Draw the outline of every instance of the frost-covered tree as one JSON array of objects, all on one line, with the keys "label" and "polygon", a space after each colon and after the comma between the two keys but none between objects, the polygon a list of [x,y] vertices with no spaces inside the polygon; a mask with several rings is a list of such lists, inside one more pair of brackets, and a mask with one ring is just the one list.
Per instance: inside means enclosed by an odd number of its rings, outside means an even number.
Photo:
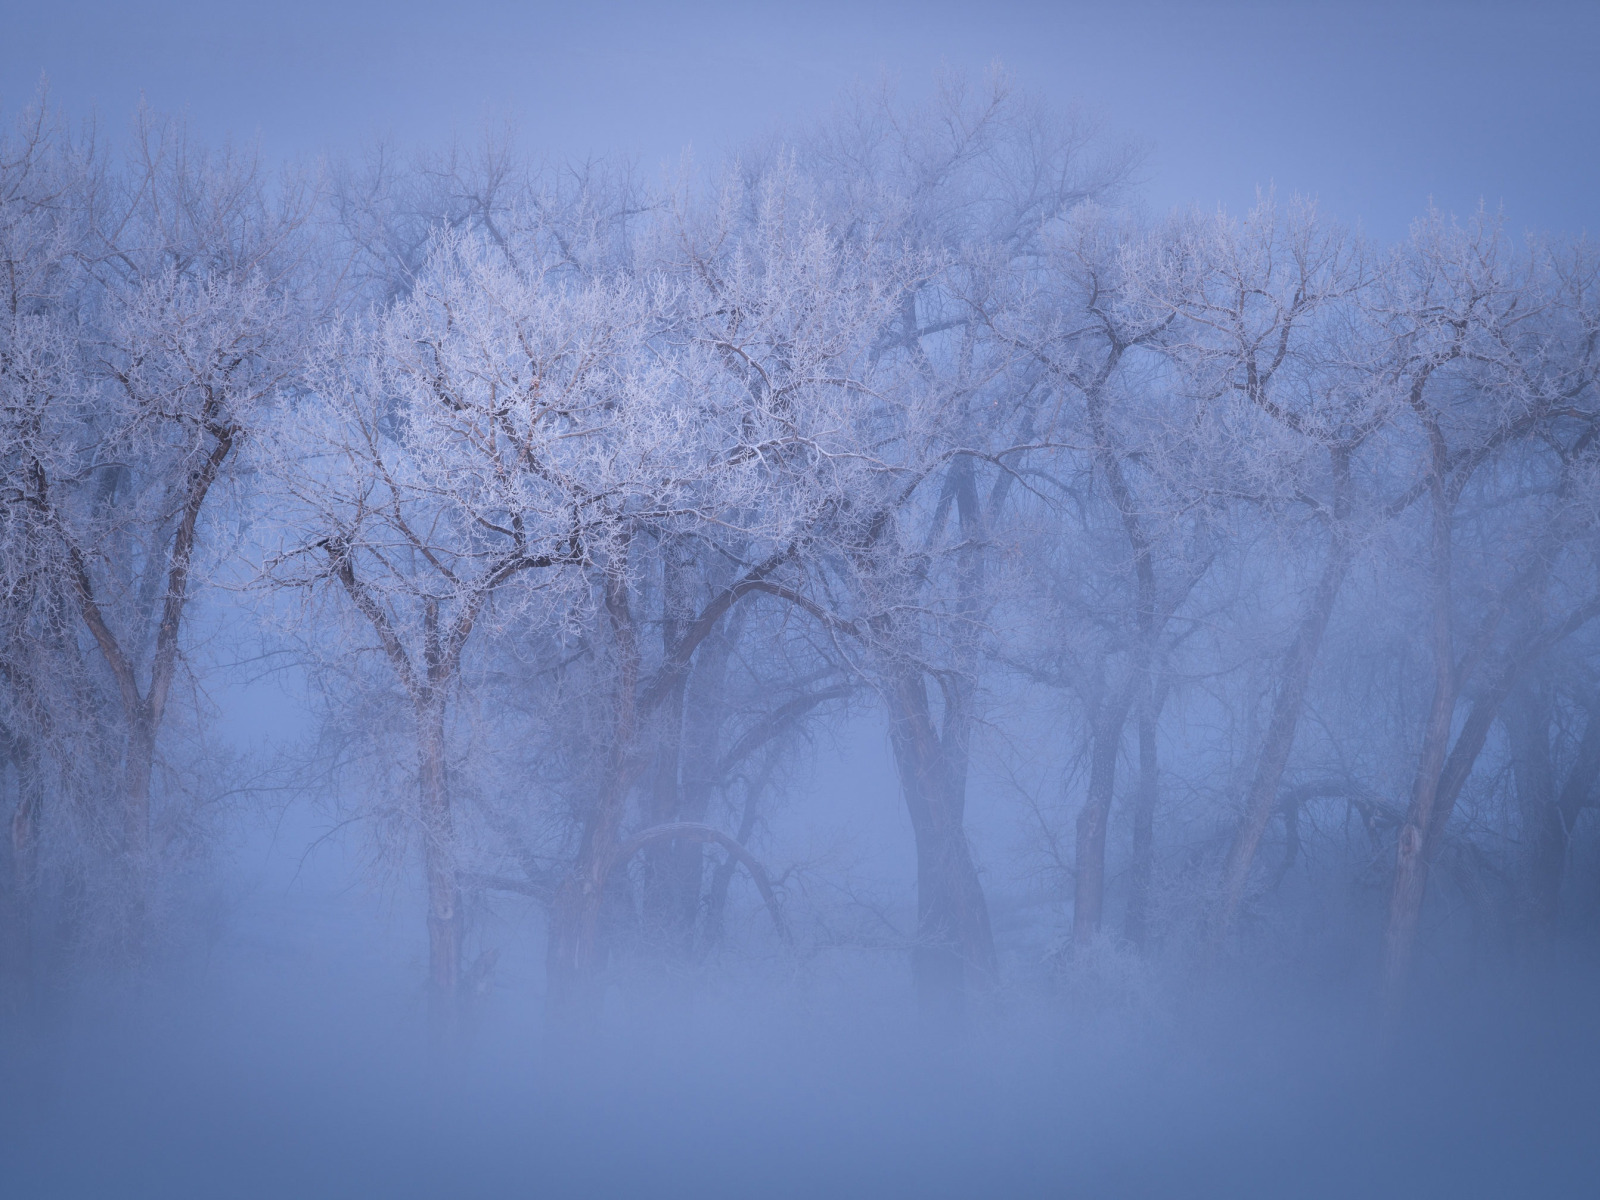
[{"label": "frost-covered tree", "polygon": [[332,330],[314,352],[302,398],[279,413],[264,468],[279,481],[283,546],[267,564],[268,578],[316,597],[332,593],[366,628],[404,697],[415,725],[417,800],[411,820],[426,864],[432,1002],[447,1025],[457,1001],[462,965],[459,859],[447,773],[447,709],[460,687],[469,641],[480,626],[575,624],[586,620],[586,568],[616,581],[603,600],[614,605],[628,566],[631,513],[660,503],[679,463],[665,453],[686,413],[667,403],[662,370],[645,352],[660,301],[650,288],[628,280],[566,281],[539,266],[521,267],[474,235],[442,233],[414,288],[391,307]]}]

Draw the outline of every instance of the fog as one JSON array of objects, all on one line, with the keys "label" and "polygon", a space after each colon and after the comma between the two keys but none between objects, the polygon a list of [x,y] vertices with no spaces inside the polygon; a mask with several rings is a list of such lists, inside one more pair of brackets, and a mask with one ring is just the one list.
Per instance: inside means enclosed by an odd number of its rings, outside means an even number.
[{"label": "fog", "polygon": [[1594,13],[1581,9],[1176,7],[734,11],[710,6],[557,16],[534,7],[223,9],[169,3],[140,14],[68,5],[14,15],[0,64],[0,1188],[13,1196],[1589,1196],[1600,1158],[1600,260],[1586,235],[1596,216]]}]

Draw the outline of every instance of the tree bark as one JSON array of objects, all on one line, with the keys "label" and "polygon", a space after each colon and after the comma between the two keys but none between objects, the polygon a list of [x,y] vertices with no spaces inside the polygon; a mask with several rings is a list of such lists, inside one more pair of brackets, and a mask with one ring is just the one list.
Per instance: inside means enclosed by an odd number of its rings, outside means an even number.
[{"label": "tree bark", "polygon": [[[655,751],[654,771],[644,794],[645,821],[652,826],[668,825],[684,819],[681,774],[684,734],[686,675],[680,675],[647,725],[654,731]],[[640,898],[643,927],[653,939],[682,944],[685,894],[689,887],[683,871],[685,851],[692,852],[698,867],[701,845],[683,845],[670,841],[655,841],[644,848],[644,884]],[[697,875],[694,888],[697,897],[699,880]]]},{"label": "tree bark", "polygon": [[668,825],[649,828],[635,835],[613,852],[605,866],[607,873],[624,864],[643,849],[662,842],[687,842],[718,845],[728,852],[729,861],[745,866],[767,906],[776,931],[783,940],[789,941],[789,931],[768,872],[741,841],[712,826],[696,822],[676,822]]},{"label": "tree bark", "polygon": [[150,814],[150,795],[156,739],[155,722],[146,704],[141,704],[131,720],[125,756],[124,849],[136,878],[142,878],[146,869],[149,849]]},{"label": "tree bark", "polygon": [[[1385,942],[1383,1008],[1388,1029],[1395,1030],[1411,965],[1431,858],[1443,838],[1456,800],[1470,775],[1500,709],[1529,663],[1600,614],[1600,596],[1571,611],[1561,623],[1532,635],[1506,653],[1496,671],[1477,696],[1447,757],[1452,713],[1432,713],[1423,751],[1417,789],[1399,838],[1397,864]],[[1501,612],[1524,591],[1532,575],[1524,574],[1502,592],[1478,635],[1464,667],[1451,663],[1447,673],[1453,695],[1474,659],[1479,658]]]},{"label": "tree bark", "polygon": [[637,637],[629,604],[624,564],[619,563],[606,573],[605,603],[617,654],[611,754],[595,799],[585,818],[576,860],[559,887],[550,913],[547,952],[547,1006],[554,1022],[568,1028],[588,1022],[597,1015],[593,987],[600,964],[600,917],[612,858],[622,825],[625,802],[638,768],[633,764],[640,664]]},{"label": "tree bark", "polygon": [[1553,939],[1559,924],[1561,895],[1571,833],[1600,775],[1600,722],[1592,709],[1587,715],[1574,760],[1559,789],[1550,740],[1553,717],[1549,698],[1537,687],[1523,687],[1515,702],[1506,706],[1503,718],[1513,746],[1513,769],[1523,828],[1523,906],[1521,925],[1527,942],[1536,950]]},{"label": "tree bark", "polygon": [[418,758],[426,892],[429,953],[429,1004],[435,1033],[448,1039],[457,1032],[460,1017],[463,920],[453,820],[445,768],[444,706],[441,697],[429,691],[417,706]]},{"label": "tree bark", "polygon": [[17,799],[9,824],[9,886],[0,900],[0,1000],[14,1002],[20,1009],[27,1006],[33,987],[33,909],[37,889],[39,828],[43,805],[43,782],[38,749],[31,738],[0,731],[0,785],[4,780],[6,758],[10,759],[15,772]]},{"label": "tree bark", "polygon": [[31,738],[12,736],[7,739],[17,781],[17,803],[10,822],[10,842],[13,886],[20,896],[27,897],[33,894],[38,884],[40,826],[43,812],[43,775],[38,747]]},{"label": "tree bark", "polygon": [[[203,427],[213,440],[210,452],[191,469],[184,486],[184,498],[166,561],[166,584],[149,667],[149,687],[140,690],[134,661],[110,627],[98,602],[86,558],[64,528],[70,574],[80,614],[117,681],[126,727],[124,759],[124,848],[129,876],[127,949],[136,957],[141,954],[149,864],[150,789],[155,747],[178,664],[180,631],[189,596],[189,582],[201,511],[241,431],[222,419],[220,394],[211,396],[202,415]],[[55,518],[42,467],[36,465],[38,505]]]},{"label": "tree bark", "polygon": [[1102,924],[1105,891],[1107,830],[1114,793],[1116,769],[1124,728],[1132,704],[1130,687],[1125,694],[1105,700],[1092,730],[1090,775],[1086,799],[1077,819],[1074,864],[1073,944],[1075,949],[1086,949],[1098,938]]},{"label": "tree bark", "polygon": [[934,729],[925,683],[919,670],[907,665],[893,673],[888,691],[891,742],[916,843],[918,910],[917,935],[913,955],[913,976],[923,1015],[934,1019],[959,1017],[964,1010],[966,991],[970,984],[992,980],[997,964],[987,905],[964,828],[964,778],[954,778],[944,744]]},{"label": "tree bark", "polygon": [[585,814],[578,852],[557,893],[551,910],[546,961],[549,1010],[556,1021],[568,1024],[592,1012],[592,984],[601,959],[600,920],[609,865],[622,827],[627,798],[641,768],[637,748],[641,723],[679,686],[695,652],[741,597],[763,591],[806,606],[798,595],[771,583],[767,577],[793,553],[787,548],[755,566],[713,598],[673,641],[665,661],[642,687],[638,632],[630,609],[627,569],[628,545],[624,542],[604,576],[604,599],[617,657],[611,755],[593,804]]},{"label": "tree bark", "polygon": [[[685,953],[691,944],[694,907],[698,900],[701,845],[657,840],[645,846],[641,915],[646,932]],[[684,661],[670,677],[658,706],[647,722],[654,739],[654,770],[644,798],[645,819],[651,826],[665,826],[685,819],[682,773],[687,694],[693,660]],[[663,663],[671,660],[693,615],[688,594],[691,563],[684,558],[680,548],[669,539],[661,542],[662,582],[661,644]],[[689,889],[686,871],[689,856],[695,861],[694,896],[688,911],[689,928],[685,929],[685,894]]]},{"label": "tree bark", "polygon": [[1106,417],[1106,385],[1126,348],[1117,340],[1093,382],[1085,388],[1086,411],[1094,441],[1094,456],[1119,517],[1131,552],[1135,578],[1134,619],[1136,634],[1131,675],[1120,696],[1103,698],[1091,732],[1091,769],[1087,798],[1076,825],[1073,930],[1073,947],[1084,950],[1099,936],[1103,917],[1106,870],[1106,840],[1123,729],[1136,694],[1152,689],[1151,669],[1155,660],[1158,631],[1157,590],[1152,545],[1138,501],[1123,469],[1123,455]]},{"label": "tree bark", "polygon": [[[709,634],[696,654],[686,690],[679,789],[675,820],[697,824],[705,822],[713,790],[719,784],[722,737],[729,715],[724,695],[728,667],[736,644],[741,610],[735,610]],[[679,943],[685,953],[693,952],[705,884],[705,844],[697,840],[674,841],[668,869],[672,883],[673,916],[679,932]],[[737,839],[742,845],[749,837],[748,831]]]},{"label": "tree bark", "polygon": [[1298,722],[1330,617],[1350,563],[1351,551],[1346,525],[1348,518],[1350,481],[1349,452],[1337,447],[1333,452],[1334,502],[1328,551],[1318,583],[1301,618],[1274,699],[1272,713],[1241,818],[1223,866],[1220,898],[1211,933],[1211,952],[1216,954],[1232,929],[1242,905],[1251,869],[1263,835],[1277,806],[1279,788],[1293,748]]},{"label": "tree bark", "polygon": [[1154,814],[1159,799],[1158,722],[1166,691],[1164,686],[1147,690],[1139,705],[1138,730],[1139,776],[1133,814],[1133,831],[1129,878],[1129,892],[1124,927],[1124,938],[1134,947],[1142,948],[1147,940],[1154,861]]},{"label": "tree bark", "polygon": [[[1425,725],[1408,811],[1397,838],[1395,863],[1382,957],[1382,1020],[1390,1032],[1397,1028],[1426,889],[1428,839],[1455,711],[1458,681],[1453,625],[1453,493],[1448,486],[1450,455],[1436,421],[1424,416],[1432,453],[1428,482],[1430,497],[1431,634],[1434,684],[1428,719]],[[1421,414],[1420,391],[1414,390],[1414,405]]]}]

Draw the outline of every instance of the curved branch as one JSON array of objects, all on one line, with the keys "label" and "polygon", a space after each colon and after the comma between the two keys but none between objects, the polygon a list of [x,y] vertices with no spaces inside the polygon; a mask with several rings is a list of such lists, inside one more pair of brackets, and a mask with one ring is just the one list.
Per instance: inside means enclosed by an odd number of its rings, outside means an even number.
[{"label": "curved branch", "polygon": [[744,733],[716,765],[714,778],[725,779],[737,765],[763,745],[780,735],[786,728],[820,704],[850,695],[853,689],[849,685],[841,684],[816,692],[803,694],[780,706]]},{"label": "curved branch", "polygon": [[792,588],[764,580],[750,582],[748,590],[762,592],[784,600],[808,613],[829,629],[845,633],[855,638],[864,640],[861,628],[855,621],[842,618],[830,612]]},{"label": "curved branch", "polygon": [[327,552],[333,571],[359,611],[369,620],[409,696],[414,700],[420,696],[420,681],[417,677],[406,649],[388,615],[355,573],[352,548],[346,536],[324,538],[320,545]]},{"label": "curved branch", "polygon": [[693,653],[731,607],[746,594],[752,591],[770,589],[762,586],[762,581],[794,553],[792,545],[753,567],[740,579],[719,593],[680,636],[644,691],[640,701],[643,711],[650,712],[663,700],[686,670]]},{"label": "curved branch", "polygon": [[600,882],[602,886],[610,871],[631,859],[648,845],[665,840],[686,840],[720,845],[746,868],[761,894],[781,939],[788,944],[792,940],[769,876],[763,865],[744,845],[728,834],[708,824],[693,822],[677,822],[653,827],[640,832],[616,848],[602,871]]}]

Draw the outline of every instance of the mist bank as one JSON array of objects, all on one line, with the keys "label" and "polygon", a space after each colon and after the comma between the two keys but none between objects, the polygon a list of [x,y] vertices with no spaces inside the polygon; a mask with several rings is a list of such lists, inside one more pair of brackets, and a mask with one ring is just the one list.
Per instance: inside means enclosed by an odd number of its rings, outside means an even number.
[{"label": "mist bank", "polygon": [[528,1019],[494,1008],[477,1023],[469,1048],[446,1063],[428,1060],[422,1008],[397,1019],[387,980],[344,989],[336,1005],[288,985],[154,994],[77,1024],[70,1037],[7,1048],[3,1135],[8,1187],[20,1196],[486,1196],[535,1189],[546,1195],[879,1196],[884,1194],[1054,1196],[1070,1190],[1130,1196],[1585,1196],[1593,1183],[1599,1046],[1588,1027],[1598,981],[1591,975],[1542,980],[1538,988],[1485,985],[1445,1003],[1446,1016],[1399,1053],[1380,1060],[1371,1028],[1307,997],[1215,995],[1159,1022],[1079,1001],[996,1003],[958,1040],[915,1029],[896,1006],[810,1008],[791,991],[723,989],[688,1003],[657,994],[610,1018],[604,1032],[583,1042],[551,1043]]}]

